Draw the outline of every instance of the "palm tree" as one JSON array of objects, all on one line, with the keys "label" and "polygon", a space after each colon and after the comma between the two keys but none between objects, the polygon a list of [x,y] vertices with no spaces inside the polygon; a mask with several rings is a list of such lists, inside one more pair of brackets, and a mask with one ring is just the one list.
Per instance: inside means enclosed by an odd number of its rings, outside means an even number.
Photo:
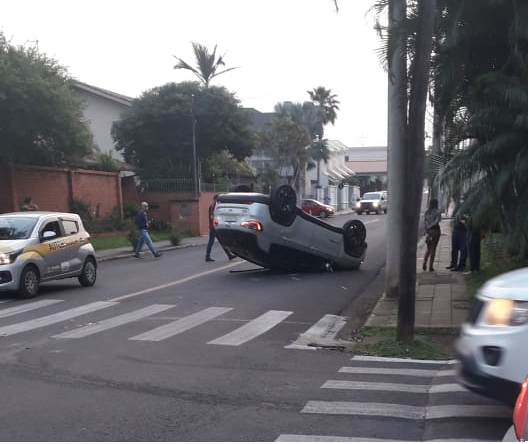
[{"label": "palm tree", "polygon": [[320,164],[322,160],[326,163],[330,156],[328,151],[326,142],[323,139],[324,126],[329,123],[334,124],[337,118],[337,112],[339,109],[339,102],[336,95],[331,93],[333,92],[321,86],[319,86],[311,91],[307,91],[312,102],[318,108],[320,113],[322,130],[317,135],[317,141],[312,144],[311,150],[312,158],[316,161],[317,167],[317,186],[320,187]]},{"label": "palm tree", "polygon": [[216,44],[211,54],[206,46],[198,43],[192,42],[192,45],[195,57],[196,64],[196,68],[193,67],[180,58],[174,56],[178,62],[174,67],[174,69],[185,69],[191,71],[196,75],[206,88],[208,88],[210,82],[214,77],[232,70],[237,69],[237,67],[228,68],[218,72],[218,68],[225,66],[223,56],[216,56],[217,45]]}]

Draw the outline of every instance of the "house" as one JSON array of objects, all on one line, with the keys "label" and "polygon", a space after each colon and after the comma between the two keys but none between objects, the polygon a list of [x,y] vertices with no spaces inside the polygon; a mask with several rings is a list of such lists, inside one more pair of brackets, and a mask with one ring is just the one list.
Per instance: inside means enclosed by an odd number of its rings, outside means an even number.
[{"label": "house", "polygon": [[115,149],[111,134],[112,125],[115,121],[119,120],[122,113],[132,105],[133,98],[126,96],[81,82],[74,82],[73,87],[74,94],[83,102],[82,110],[85,120],[93,136],[95,148],[100,152],[110,154],[112,158],[123,162],[123,155]]},{"label": "house", "polygon": [[345,150],[345,163],[346,167],[354,172],[360,183],[361,192],[381,190],[387,190],[387,146],[374,146],[372,147],[350,147]]}]

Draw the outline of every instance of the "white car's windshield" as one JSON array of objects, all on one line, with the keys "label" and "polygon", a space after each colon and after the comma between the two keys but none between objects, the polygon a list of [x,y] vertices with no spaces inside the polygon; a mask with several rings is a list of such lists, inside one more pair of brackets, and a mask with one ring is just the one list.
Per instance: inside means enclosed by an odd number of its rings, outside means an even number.
[{"label": "white car's windshield", "polygon": [[9,240],[26,239],[30,236],[37,221],[37,218],[27,217],[13,216],[15,217],[0,217],[0,240]]},{"label": "white car's windshield", "polygon": [[380,199],[380,193],[365,193],[363,197],[364,200],[373,200]]}]

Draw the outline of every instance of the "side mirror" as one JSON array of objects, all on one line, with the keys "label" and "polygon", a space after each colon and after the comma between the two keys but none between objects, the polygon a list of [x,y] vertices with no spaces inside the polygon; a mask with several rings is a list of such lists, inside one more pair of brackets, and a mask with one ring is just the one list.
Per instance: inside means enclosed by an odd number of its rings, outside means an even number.
[{"label": "side mirror", "polygon": [[42,240],[47,240],[55,238],[58,235],[53,231],[45,231],[42,235]]}]

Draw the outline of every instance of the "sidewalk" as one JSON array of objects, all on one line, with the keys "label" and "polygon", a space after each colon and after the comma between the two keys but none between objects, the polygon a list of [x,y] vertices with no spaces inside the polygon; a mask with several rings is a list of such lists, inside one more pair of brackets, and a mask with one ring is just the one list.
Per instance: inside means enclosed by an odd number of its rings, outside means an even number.
[{"label": "sidewalk", "polygon": [[[415,327],[442,327],[457,328],[465,321],[470,305],[466,292],[466,287],[463,273],[445,269],[450,265],[451,243],[451,235],[450,218],[445,218],[440,222],[441,236],[437,249],[433,272],[422,270],[423,258],[426,248],[423,236],[419,242],[417,254],[417,278],[415,312]],[[384,294],[366,322],[366,326],[388,327],[397,325],[398,305],[398,299],[389,299]]]}]

